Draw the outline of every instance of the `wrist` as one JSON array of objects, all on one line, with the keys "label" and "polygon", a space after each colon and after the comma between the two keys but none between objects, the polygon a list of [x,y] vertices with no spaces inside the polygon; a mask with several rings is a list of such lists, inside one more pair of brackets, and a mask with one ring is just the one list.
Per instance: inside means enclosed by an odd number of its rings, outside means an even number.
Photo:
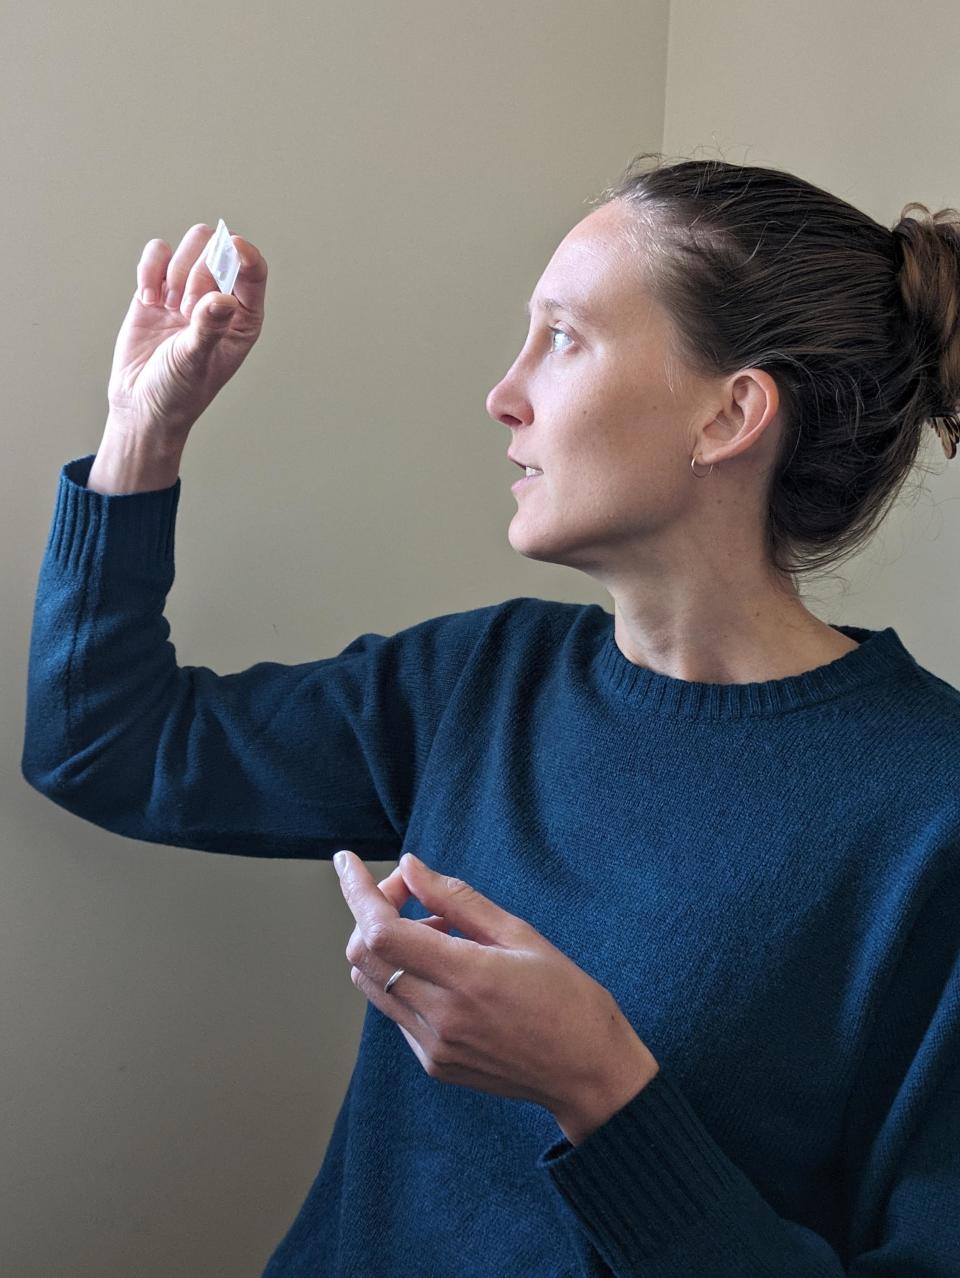
[{"label": "wrist", "polygon": [[171,487],[177,481],[185,440],[174,443],[158,438],[145,437],[128,431],[108,418],[101,443],[89,473],[86,488],[107,495],[117,495],[160,490]]},{"label": "wrist", "polygon": [[625,1020],[628,1035],[622,1050],[609,1058],[602,1074],[598,1074],[589,1087],[584,1089],[572,1103],[553,1113],[555,1121],[571,1145],[579,1145],[645,1088],[660,1070],[659,1062]]}]

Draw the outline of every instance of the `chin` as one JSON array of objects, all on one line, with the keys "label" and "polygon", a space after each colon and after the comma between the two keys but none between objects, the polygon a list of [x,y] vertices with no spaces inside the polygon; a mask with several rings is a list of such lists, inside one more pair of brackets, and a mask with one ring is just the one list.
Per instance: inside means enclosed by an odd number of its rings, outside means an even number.
[{"label": "chin", "polygon": [[568,539],[544,535],[528,534],[514,529],[512,524],[508,536],[508,541],[515,552],[529,559],[574,567],[580,567],[579,561],[583,556],[583,548]]},{"label": "chin", "polygon": [[535,517],[526,522],[522,511],[518,510],[508,528],[508,542],[514,551],[528,559],[565,566],[582,572],[603,582],[606,578],[613,562],[618,558],[618,547],[604,530],[582,525],[579,529],[551,529],[547,520],[539,521]]}]

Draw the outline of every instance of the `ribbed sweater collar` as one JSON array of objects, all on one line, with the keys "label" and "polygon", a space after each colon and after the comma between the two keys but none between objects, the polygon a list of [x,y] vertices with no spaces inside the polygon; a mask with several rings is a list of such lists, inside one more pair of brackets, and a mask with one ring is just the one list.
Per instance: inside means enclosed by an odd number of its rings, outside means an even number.
[{"label": "ribbed sweater collar", "polygon": [[835,630],[857,641],[859,646],[828,663],[802,673],[778,679],[745,683],[716,683],[682,680],[633,663],[619,650],[614,637],[614,618],[610,616],[594,663],[599,679],[614,695],[647,712],[688,719],[727,720],[770,717],[817,704],[866,687],[892,675],[902,674],[907,668],[917,669],[917,662],[906,649],[892,626],[878,631],[850,625],[833,625]]}]

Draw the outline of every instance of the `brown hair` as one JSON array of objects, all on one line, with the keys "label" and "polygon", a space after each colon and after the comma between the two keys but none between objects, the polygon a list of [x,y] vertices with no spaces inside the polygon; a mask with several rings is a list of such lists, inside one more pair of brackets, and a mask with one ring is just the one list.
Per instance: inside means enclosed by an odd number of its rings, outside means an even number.
[{"label": "brown hair", "polygon": [[933,214],[922,204],[908,203],[892,230],[823,189],[784,171],[707,159],[664,163],[661,152],[635,155],[617,183],[587,203],[599,206],[617,198],[627,202],[649,235],[630,236],[647,287],[673,320],[680,359],[698,376],[725,376],[747,366],[762,368],[773,376],[780,392],[782,441],[768,485],[766,543],[773,569],[796,579],[847,559],[863,546],[891,508],[919,454],[925,422],[934,426],[948,457],[954,456],[960,435],[960,331],[957,324],[960,287],[960,213],[950,207]]}]

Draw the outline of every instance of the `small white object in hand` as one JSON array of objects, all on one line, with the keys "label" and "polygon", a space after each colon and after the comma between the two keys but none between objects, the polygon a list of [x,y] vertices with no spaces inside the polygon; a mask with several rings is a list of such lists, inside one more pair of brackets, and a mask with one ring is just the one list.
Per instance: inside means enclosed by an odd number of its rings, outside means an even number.
[{"label": "small white object in hand", "polygon": [[225,293],[232,292],[241,264],[239,253],[233,243],[224,221],[221,217],[204,256],[204,262],[221,291]]}]

